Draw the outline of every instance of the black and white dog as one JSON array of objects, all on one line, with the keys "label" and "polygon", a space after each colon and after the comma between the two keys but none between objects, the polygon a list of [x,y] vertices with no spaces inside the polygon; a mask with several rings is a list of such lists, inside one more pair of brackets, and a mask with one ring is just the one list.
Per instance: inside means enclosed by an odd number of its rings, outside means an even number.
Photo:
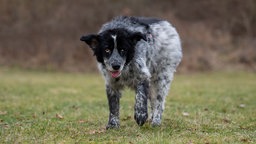
[{"label": "black and white dog", "polygon": [[156,126],[161,124],[162,115],[164,108],[165,99],[168,94],[171,82],[172,82],[174,73],[182,58],[181,42],[178,34],[173,26],[168,21],[153,18],[120,16],[103,25],[98,34],[93,34],[82,36],[80,40],[86,42],[94,52],[98,62],[98,66],[106,81],[106,90],[110,113],[107,128],[114,128],[119,127],[119,107],[121,92],[125,86],[135,90],[136,94],[135,99],[135,104],[134,108],[135,112],[134,117],[138,125],[142,126],[146,121],[148,117],[147,103],[149,99],[151,110],[150,118],[152,126]]}]

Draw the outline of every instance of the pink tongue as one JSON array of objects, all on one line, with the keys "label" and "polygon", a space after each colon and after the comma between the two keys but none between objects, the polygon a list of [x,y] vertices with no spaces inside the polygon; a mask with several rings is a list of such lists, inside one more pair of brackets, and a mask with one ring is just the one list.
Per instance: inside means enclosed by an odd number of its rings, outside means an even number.
[{"label": "pink tongue", "polygon": [[111,76],[114,78],[117,78],[119,76],[120,72],[118,71],[113,71],[115,72],[111,72]]}]

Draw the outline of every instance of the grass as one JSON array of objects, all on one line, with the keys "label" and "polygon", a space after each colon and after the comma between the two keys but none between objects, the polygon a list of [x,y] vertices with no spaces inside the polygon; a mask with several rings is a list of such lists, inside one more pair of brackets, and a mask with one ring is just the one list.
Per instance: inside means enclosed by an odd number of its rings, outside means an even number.
[{"label": "grass", "polygon": [[103,79],[97,74],[79,74],[52,72],[27,71],[12,69],[0,69],[0,143],[131,143],[135,144],[140,143],[183,143],[187,144],[208,143],[256,143],[256,77],[255,73],[214,73],[183,75],[176,75],[171,91],[166,101],[166,108],[164,113],[162,126],[153,128],[147,122],[143,127],[139,127],[133,119],[134,92],[126,90],[121,100],[120,114],[121,124],[121,128],[107,131],[104,129],[108,119],[108,108]]}]

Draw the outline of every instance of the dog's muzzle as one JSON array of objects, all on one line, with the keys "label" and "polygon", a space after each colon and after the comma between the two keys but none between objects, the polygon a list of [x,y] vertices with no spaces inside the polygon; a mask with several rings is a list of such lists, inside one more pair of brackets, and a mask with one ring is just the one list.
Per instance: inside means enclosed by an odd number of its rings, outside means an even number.
[{"label": "dog's muzzle", "polygon": [[115,78],[119,77],[121,74],[121,65],[117,64],[113,64],[112,67],[113,70],[109,71],[112,77]]}]

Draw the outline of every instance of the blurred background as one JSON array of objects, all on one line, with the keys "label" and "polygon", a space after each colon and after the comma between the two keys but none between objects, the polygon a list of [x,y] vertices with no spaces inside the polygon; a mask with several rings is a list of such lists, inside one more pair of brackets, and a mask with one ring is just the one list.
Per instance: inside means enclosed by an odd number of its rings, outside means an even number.
[{"label": "blurred background", "polygon": [[81,35],[89,33],[96,33],[102,24],[116,16],[123,15],[127,15],[157,17],[166,19],[172,23],[180,34],[182,41],[184,57],[178,72],[185,73],[190,72],[213,71],[256,71],[256,0],[77,0],[73,1],[67,0],[52,0],[48,1],[40,0],[0,0],[0,67],[17,67],[27,69],[33,69],[52,70],[74,72],[92,72],[97,71],[96,62],[90,49],[82,42],[79,39]]}]

